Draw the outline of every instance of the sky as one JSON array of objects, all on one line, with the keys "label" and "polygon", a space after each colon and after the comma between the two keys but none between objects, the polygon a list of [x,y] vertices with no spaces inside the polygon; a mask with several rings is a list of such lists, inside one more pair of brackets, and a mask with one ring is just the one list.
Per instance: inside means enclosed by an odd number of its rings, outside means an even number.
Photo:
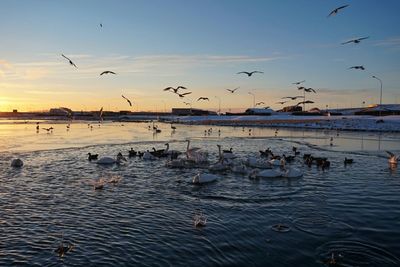
[{"label": "sky", "polygon": [[[258,1],[218,0],[186,1],[182,0],[156,1],[124,1],[0,0],[0,111],[31,111],[44,110],[54,107],[68,107],[74,110],[98,110],[102,107],[107,110],[154,111],[168,111],[173,107],[186,107],[183,101],[191,102],[193,108],[218,109],[220,104],[222,111],[239,111],[253,106],[253,101],[266,103],[261,105],[278,109],[283,106],[277,103],[282,97],[303,95],[292,82],[306,80],[303,86],[315,88],[317,94],[308,93],[305,99],[315,101],[308,107],[330,108],[353,107],[379,103],[380,84],[373,74],[383,82],[383,103],[400,103],[400,15],[400,0],[353,0],[349,1],[323,0],[262,0]],[[167,86],[186,86],[193,93],[181,99],[175,94],[163,91]],[[350,39],[370,36],[358,44],[340,44]],[[346,4],[350,5],[334,16],[326,17],[332,10]],[[254,70],[265,72],[250,77],[236,72]],[[77,69],[70,65],[60,54],[66,55],[77,65]],[[115,71],[116,75],[98,75],[105,70]],[[132,100],[133,108],[122,98],[122,94]],[[357,65],[363,65],[365,70],[347,69]],[[210,101],[196,101],[199,97],[208,97]],[[233,94],[226,91],[237,87],[241,87]],[[285,104],[296,104],[300,99]]]}]

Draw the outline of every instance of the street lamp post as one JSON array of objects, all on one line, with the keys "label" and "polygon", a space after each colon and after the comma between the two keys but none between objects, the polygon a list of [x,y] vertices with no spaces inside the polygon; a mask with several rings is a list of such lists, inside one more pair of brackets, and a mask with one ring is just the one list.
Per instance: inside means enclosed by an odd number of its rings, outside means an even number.
[{"label": "street lamp post", "polygon": [[383,84],[381,79],[375,76],[372,76],[372,78],[377,79],[380,83],[380,105],[382,105],[382,90]]},{"label": "street lamp post", "polygon": [[221,98],[217,96],[214,97],[217,98],[219,102],[218,116],[219,114],[220,116],[221,110]]},{"label": "street lamp post", "polygon": [[253,109],[255,106],[255,94],[251,92],[249,92],[247,93],[253,96]]}]

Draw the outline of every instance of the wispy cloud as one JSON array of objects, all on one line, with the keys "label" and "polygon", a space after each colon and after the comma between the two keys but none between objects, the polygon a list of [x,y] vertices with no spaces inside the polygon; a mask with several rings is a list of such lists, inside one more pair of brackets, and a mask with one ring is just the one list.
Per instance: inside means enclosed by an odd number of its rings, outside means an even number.
[{"label": "wispy cloud", "polygon": [[400,48],[400,37],[398,36],[396,37],[392,37],[385,39],[379,40],[374,42],[374,46],[378,46],[393,47]]}]

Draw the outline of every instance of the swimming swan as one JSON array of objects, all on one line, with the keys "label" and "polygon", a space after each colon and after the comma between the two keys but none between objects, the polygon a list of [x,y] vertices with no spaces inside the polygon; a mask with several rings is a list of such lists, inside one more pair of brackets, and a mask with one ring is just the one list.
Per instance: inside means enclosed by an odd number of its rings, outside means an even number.
[{"label": "swimming swan", "polygon": [[207,183],[215,181],[219,179],[219,177],[213,174],[207,173],[199,173],[194,177],[192,182],[195,184],[200,184]]}]

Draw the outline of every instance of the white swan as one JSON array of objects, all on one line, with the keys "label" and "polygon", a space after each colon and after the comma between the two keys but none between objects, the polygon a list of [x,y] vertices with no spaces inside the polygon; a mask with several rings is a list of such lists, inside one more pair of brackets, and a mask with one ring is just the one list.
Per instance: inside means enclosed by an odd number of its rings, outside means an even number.
[{"label": "white swan", "polygon": [[21,159],[17,158],[18,159],[13,159],[11,162],[11,167],[19,168],[23,166],[23,161]]},{"label": "white swan", "polygon": [[105,165],[118,164],[122,163],[122,161],[127,161],[125,157],[120,153],[119,152],[116,158],[117,159],[111,158],[113,157],[108,157],[108,156],[100,158],[96,163],[101,165]]},{"label": "white swan", "polygon": [[240,165],[235,165],[231,166],[231,171],[234,173],[242,174],[246,174],[248,171],[247,167],[243,164],[238,164]]},{"label": "white swan", "polygon": [[295,168],[284,168],[282,172],[282,176],[288,178],[299,178],[303,176],[303,173],[299,170]]},{"label": "white swan", "polygon": [[194,177],[192,182],[195,184],[200,184],[207,183],[215,181],[219,179],[219,177],[213,174],[207,173],[199,173]]},{"label": "white swan", "polygon": [[393,152],[387,151],[386,151],[389,155],[390,156],[389,159],[389,164],[392,165],[397,165],[398,163],[399,157],[400,157],[398,154],[397,156],[392,153]]},{"label": "white swan", "polygon": [[252,172],[249,177],[250,178],[252,179],[257,178],[275,178],[283,176],[281,175],[283,174],[279,171],[275,169],[265,169],[260,171],[256,170],[252,171]]},{"label": "white swan", "polygon": [[187,140],[187,148],[186,153],[187,159],[195,162],[196,163],[204,163],[208,161],[208,153],[206,152],[200,151],[199,152],[200,148],[190,148],[190,140]]},{"label": "white swan", "polygon": [[253,168],[270,169],[271,167],[272,166],[265,161],[260,159],[259,159],[255,157],[249,156],[251,157],[248,157],[245,163],[248,166]]}]

